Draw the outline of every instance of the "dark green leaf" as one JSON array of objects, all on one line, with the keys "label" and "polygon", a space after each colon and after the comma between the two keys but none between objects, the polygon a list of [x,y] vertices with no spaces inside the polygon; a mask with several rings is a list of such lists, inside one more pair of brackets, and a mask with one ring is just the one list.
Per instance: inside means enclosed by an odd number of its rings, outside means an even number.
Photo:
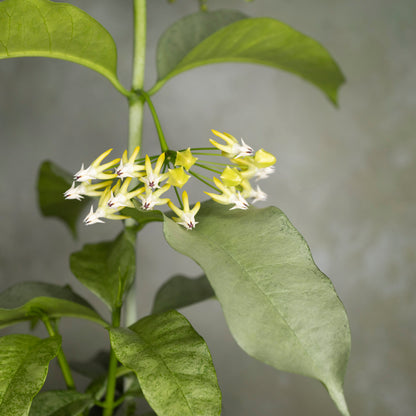
[{"label": "dark green leaf", "polygon": [[111,36],[103,26],[82,10],[72,5],[64,3],[58,3],[46,0],[5,0],[0,3],[0,59],[5,58],[36,56],[61,59],[74,62],[85,66],[103,75],[123,94],[128,94],[117,78],[117,52],[115,44]]},{"label": "dark green leaf", "polygon": [[[198,24],[201,19],[201,12],[185,18],[176,23],[165,33],[160,42],[158,50],[158,65],[159,77],[158,81],[149,93],[153,94],[169,79],[187,70],[203,65],[226,62],[242,62],[260,64],[270,66],[296,74],[320,88],[330,99],[333,103],[337,103],[337,90],[344,83],[345,79],[338,66],[326,49],[318,42],[283,23],[271,18],[249,18],[236,21],[221,28],[213,33],[202,29],[203,36],[198,44],[189,41],[190,33],[198,32]],[[212,22],[214,28],[220,12],[203,12],[203,21]]]},{"label": "dark green leaf", "polygon": [[90,395],[81,393],[74,391],[48,391],[38,394],[33,401],[29,416],[78,416],[85,410],[91,407],[94,403],[94,401]]},{"label": "dark green leaf", "polygon": [[198,12],[183,18],[169,27],[159,40],[157,50],[157,61],[158,79],[160,80],[166,77],[177,68],[180,63],[188,54],[193,49],[208,37],[222,28],[241,19],[246,19],[248,16],[239,11],[233,10],[217,10],[210,12]]},{"label": "dark green leaf", "polygon": [[152,314],[159,313],[188,306],[211,298],[215,296],[215,294],[208,280],[205,275],[193,279],[180,275],[176,275],[167,281],[158,291],[155,298],[152,310]]},{"label": "dark green leaf", "polygon": [[72,200],[66,200],[62,194],[71,187],[72,181],[71,175],[50,161],[44,161],[40,167],[37,186],[38,192],[39,207],[43,215],[49,217],[55,217],[63,221],[70,229],[74,237],[76,237],[76,224],[81,214],[85,207],[89,202],[89,197],[82,201]]},{"label": "dark green leaf", "polygon": [[350,350],[350,333],[345,311],[330,281],[314,264],[309,248],[303,238],[279,209],[272,207],[261,209],[251,208],[246,211],[234,211],[213,202],[203,203],[198,216],[199,225],[191,232],[165,217],[164,231],[167,241],[173,248],[195,260],[205,272],[223,309],[229,328],[240,346],[250,355],[281,370],[303,374],[318,379],[323,382],[343,415],[349,415],[343,394],[343,381]]},{"label": "dark green leaf", "polygon": [[30,335],[9,335],[4,337],[0,338],[0,415],[9,416],[20,416],[27,415],[33,399],[43,385],[46,378],[49,363],[57,354],[61,344],[61,337],[55,337],[44,339],[40,339]]},{"label": "dark green leaf", "polygon": [[110,337],[112,346],[119,361],[127,367],[132,369],[136,374],[146,400],[159,416],[202,416],[219,415],[221,410],[221,395],[217,382],[215,371],[209,351],[204,341],[195,331],[186,319],[176,311],[172,311],[159,315],[151,315],[140,320],[128,329],[110,329]]},{"label": "dark green leaf", "polygon": [[135,234],[131,229],[127,228],[113,241],[103,242],[95,244],[86,244],[81,251],[73,253],[70,257],[70,266],[72,271],[78,280],[105,302],[111,310],[122,305],[124,295],[130,287],[134,279],[135,273]]},{"label": "dark green leaf", "polygon": [[85,300],[73,292],[69,286],[60,287],[56,285],[38,282],[24,282],[15,285],[0,294],[0,328],[5,327],[23,321],[28,320],[32,321],[38,319],[42,315],[46,315],[50,318],[71,317],[76,317],[91,320],[103,326],[107,326],[107,324]]}]

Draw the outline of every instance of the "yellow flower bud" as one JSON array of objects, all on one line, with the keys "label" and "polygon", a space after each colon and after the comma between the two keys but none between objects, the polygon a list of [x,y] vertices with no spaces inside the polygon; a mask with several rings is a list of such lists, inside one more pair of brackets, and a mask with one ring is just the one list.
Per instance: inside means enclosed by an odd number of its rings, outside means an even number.
[{"label": "yellow flower bud", "polygon": [[223,183],[227,186],[236,186],[240,184],[242,180],[242,178],[240,175],[239,171],[235,168],[231,168],[227,166],[222,173],[220,177],[221,177]]},{"label": "yellow flower bud", "polygon": [[270,167],[276,163],[276,157],[272,154],[262,149],[261,149],[256,152],[256,153],[254,157],[254,160],[257,167],[262,168]]},{"label": "yellow flower bud", "polygon": [[189,170],[195,163],[198,159],[192,155],[190,148],[186,150],[181,152],[178,151],[176,156],[175,165],[176,166],[182,166],[187,170]]},{"label": "yellow flower bud", "polygon": [[168,179],[167,183],[173,186],[177,187],[182,188],[185,183],[189,180],[190,176],[186,174],[182,166],[180,168],[176,168],[172,170],[169,170],[168,175]]}]

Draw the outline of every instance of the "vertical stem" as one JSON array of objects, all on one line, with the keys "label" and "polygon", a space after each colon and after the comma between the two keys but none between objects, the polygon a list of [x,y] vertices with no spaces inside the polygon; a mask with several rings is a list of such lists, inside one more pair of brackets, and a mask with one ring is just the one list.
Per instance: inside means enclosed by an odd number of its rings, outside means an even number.
[{"label": "vertical stem", "polygon": [[[110,356],[108,372],[107,383],[107,387],[106,396],[104,404],[103,416],[112,416],[113,412],[114,404],[114,397],[115,393],[116,383],[117,359],[114,353],[113,349],[111,349]],[[116,328],[120,326],[121,308],[114,308],[112,315],[112,327]]]},{"label": "vertical stem", "polygon": [[[128,150],[130,155],[136,146],[141,146],[142,138],[143,114],[145,99],[134,91],[143,89],[144,84],[146,45],[146,0],[133,0],[134,32],[134,47],[132,85],[132,93],[129,99],[129,135]],[[127,325],[134,323],[137,319],[136,285],[137,279],[135,279],[135,282],[130,290],[125,303],[125,321]],[[126,220],[126,226],[131,225],[132,220]]]},{"label": "vertical stem", "polygon": [[[75,389],[75,385],[70,369],[69,365],[63,352],[62,348],[61,346],[57,355],[58,362],[62,371],[64,379],[68,389]],[[49,317],[43,316],[42,320],[50,336],[52,337],[57,335],[58,331],[54,329],[51,323],[48,318]]]}]

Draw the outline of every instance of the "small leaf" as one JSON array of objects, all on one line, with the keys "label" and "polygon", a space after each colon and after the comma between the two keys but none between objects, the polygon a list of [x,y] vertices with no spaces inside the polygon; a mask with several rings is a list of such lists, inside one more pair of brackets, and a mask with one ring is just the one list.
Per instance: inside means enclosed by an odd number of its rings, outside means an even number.
[{"label": "small leaf", "polygon": [[77,279],[95,294],[112,310],[122,305],[124,296],[130,287],[134,279],[135,273],[135,233],[127,227],[114,241],[110,241],[93,244],[86,244],[81,251],[73,253],[70,257],[70,266],[73,273]]},{"label": "small leaf", "polygon": [[70,4],[58,3],[46,0],[5,0],[0,3],[0,59],[6,58],[36,56],[61,59],[74,62],[85,66],[103,75],[124,95],[128,95],[128,93],[117,78],[117,50],[113,39],[103,26],[82,10]]},{"label": "small leaf", "polygon": [[[222,15],[218,12],[200,12],[184,18],[170,27],[160,40],[157,60],[159,76],[158,81],[148,93],[152,94],[159,90],[166,81],[184,71],[203,65],[226,62],[242,62],[260,64],[270,66],[296,74],[320,88],[330,99],[333,103],[337,104],[337,90],[344,83],[345,79],[338,66],[326,49],[318,42],[277,20],[270,18],[249,18],[238,20],[210,33],[206,28],[210,23],[215,30],[215,21]],[[198,24],[202,18],[204,23],[201,37],[198,36],[199,30]],[[195,43],[187,40],[193,34],[200,43]]]},{"label": "small leaf", "polygon": [[0,328],[9,326],[19,322],[28,320],[32,321],[37,319],[43,314],[53,319],[63,317],[76,317],[91,320],[105,327],[108,325],[97,313],[89,303],[72,291],[68,285],[63,287],[56,285],[39,282],[24,282],[15,285],[0,294]]},{"label": "small leaf", "polygon": [[60,337],[53,337],[45,339],[40,339],[30,335],[9,335],[0,338],[0,415],[11,416],[20,416],[27,415],[33,399],[45,382],[49,363],[58,353],[61,343]]},{"label": "small leaf", "polygon": [[350,350],[350,333],[345,311],[330,281],[314,264],[309,248],[303,238],[279,209],[272,207],[261,209],[251,208],[246,211],[232,211],[213,202],[203,203],[198,215],[199,224],[196,229],[190,232],[166,217],[164,227],[165,239],[176,250],[194,259],[204,270],[222,307],[230,330],[241,348],[254,357],[278,369],[297,373],[316,378],[326,385],[329,393],[343,415],[349,415],[343,394],[343,381]]},{"label": "small leaf", "polygon": [[78,416],[85,410],[91,407],[94,403],[94,401],[90,395],[81,393],[74,391],[49,391],[38,394],[33,401],[30,411],[29,416]]},{"label": "small leaf", "polygon": [[160,315],[151,315],[140,320],[128,329],[110,329],[110,335],[111,343],[117,357],[121,363],[135,372],[146,399],[158,416],[202,416],[219,415],[221,411],[221,395],[217,382],[215,371],[209,351],[204,341],[195,331],[186,319],[176,311],[171,311]]},{"label": "small leaf", "polygon": [[176,275],[167,281],[158,291],[155,298],[152,310],[152,314],[164,312],[188,306],[214,297],[215,294],[208,280],[205,275],[193,279],[180,275]]},{"label": "small leaf", "polygon": [[85,207],[89,202],[89,197],[81,201],[73,200],[66,200],[62,194],[71,187],[72,181],[71,175],[52,162],[46,161],[42,163],[39,171],[37,189],[38,187],[38,197],[40,210],[45,217],[55,217],[63,221],[70,229],[75,238],[77,234],[76,225],[81,214]]}]

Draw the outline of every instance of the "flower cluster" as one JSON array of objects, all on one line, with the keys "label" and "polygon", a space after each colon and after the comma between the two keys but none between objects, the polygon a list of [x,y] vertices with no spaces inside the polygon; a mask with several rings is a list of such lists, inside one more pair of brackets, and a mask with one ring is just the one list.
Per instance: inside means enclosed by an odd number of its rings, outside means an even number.
[{"label": "flower cluster", "polygon": [[[86,168],[82,165],[80,170],[75,174],[72,186],[63,194],[66,199],[82,200],[84,196],[99,197],[98,205],[95,211],[93,205],[83,222],[87,225],[104,222],[103,219],[124,219],[129,218],[119,212],[125,207],[135,208],[134,200],[139,201],[142,210],[151,210],[158,206],[166,204],[178,216],[173,218],[179,224],[191,231],[197,223],[194,218],[200,207],[199,201],[190,209],[187,191],[183,191],[181,199],[176,188],[182,188],[192,175],[221,194],[204,192],[217,202],[226,205],[233,204],[232,208],[248,209],[248,198],[253,203],[266,200],[267,195],[257,186],[255,190],[250,183],[251,179],[259,180],[268,177],[274,170],[275,157],[262,149],[256,152],[241,139],[241,145],[233,136],[213,130],[214,134],[226,143],[220,143],[210,139],[213,148],[188,149],[176,152],[170,151],[151,157],[146,154],[144,158],[138,159],[140,148],[136,147],[129,158],[126,150],[121,157],[106,163],[102,163],[112,150],[110,149],[103,153]],[[222,163],[209,161],[197,163],[198,159],[195,155],[227,157],[228,163]],[[169,198],[163,196],[172,186],[175,190],[180,209]],[[194,171],[196,167],[220,174],[220,179],[216,177],[210,178]],[[212,150],[221,150],[221,154],[213,154]],[[216,170],[219,166],[223,170]]]}]

